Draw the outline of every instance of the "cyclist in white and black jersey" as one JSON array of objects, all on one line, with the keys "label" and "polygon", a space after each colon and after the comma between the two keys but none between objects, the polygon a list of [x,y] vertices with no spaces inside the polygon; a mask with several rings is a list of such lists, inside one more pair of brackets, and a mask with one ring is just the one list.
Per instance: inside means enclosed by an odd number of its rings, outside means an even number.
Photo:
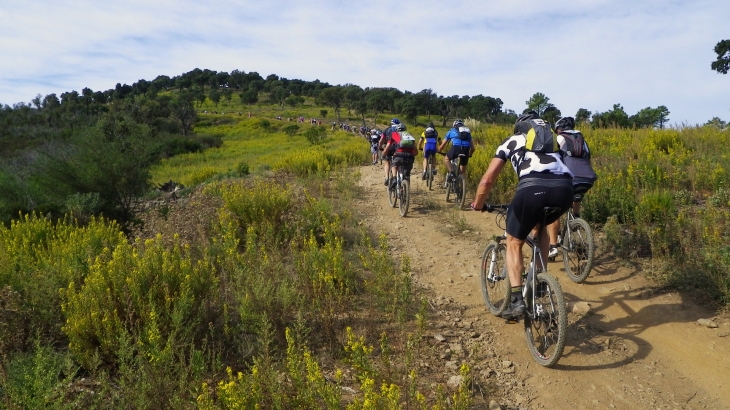
[{"label": "cyclist in white and black jersey", "polygon": [[[515,124],[514,135],[506,139],[498,148],[479,184],[475,200],[470,206],[475,210],[481,210],[498,176],[507,162],[511,163],[519,178],[519,182],[508,211],[506,231],[506,262],[512,290],[511,303],[502,315],[506,317],[515,317],[524,313],[525,306],[521,291],[523,266],[522,250],[525,240],[535,226],[542,222],[544,215],[544,207],[559,207],[564,211],[546,220],[549,225],[571,206],[573,198],[572,173],[562,161],[560,153],[539,153],[526,150],[526,134],[531,128],[530,120],[536,120],[542,122],[534,111],[520,116]],[[540,246],[543,256],[548,254],[549,241],[547,231],[543,230],[540,240]],[[543,266],[536,266],[539,270]]]},{"label": "cyclist in white and black jersey", "polygon": [[372,163],[373,165],[377,164],[378,160],[378,148],[381,136],[376,128],[370,131],[371,136],[370,137],[370,145],[372,157]]}]

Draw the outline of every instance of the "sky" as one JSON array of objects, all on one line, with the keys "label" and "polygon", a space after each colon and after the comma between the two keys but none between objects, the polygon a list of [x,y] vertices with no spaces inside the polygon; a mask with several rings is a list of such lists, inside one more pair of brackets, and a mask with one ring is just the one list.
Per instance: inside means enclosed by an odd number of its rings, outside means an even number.
[{"label": "sky", "polygon": [[715,117],[730,121],[730,76],[710,70],[718,40],[730,39],[730,0],[584,0],[580,1],[486,0],[381,0],[338,1],[220,0],[215,2],[179,0],[115,0],[20,1],[0,0],[0,104],[28,103],[36,96],[90,88],[97,92],[161,75],[176,76],[196,68],[230,72],[234,70],[312,81],[316,79],[335,85],[350,83],[365,87],[390,87],[416,92],[429,88],[439,95],[483,95],[501,98],[505,108],[521,112],[532,95],[541,91],[565,115],[574,115],[579,108],[603,112],[620,103],[630,116],[645,107],[667,106],[672,125],[700,125]]}]

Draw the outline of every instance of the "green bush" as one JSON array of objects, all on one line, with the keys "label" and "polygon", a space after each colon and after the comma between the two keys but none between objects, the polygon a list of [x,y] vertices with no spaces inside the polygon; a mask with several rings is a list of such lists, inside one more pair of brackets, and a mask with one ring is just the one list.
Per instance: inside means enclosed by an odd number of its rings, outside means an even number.
[{"label": "green bush", "polygon": [[321,126],[312,126],[305,131],[304,135],[308,142],[313,145],[321,145],[326,140],[327,136],[327,132],[325,127]]}]

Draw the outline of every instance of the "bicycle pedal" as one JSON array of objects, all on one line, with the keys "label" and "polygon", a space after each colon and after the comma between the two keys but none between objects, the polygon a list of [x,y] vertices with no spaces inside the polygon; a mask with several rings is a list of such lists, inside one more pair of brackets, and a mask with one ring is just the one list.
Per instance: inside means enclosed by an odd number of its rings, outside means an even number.
[{"label": "bicycle pedal", "polygon": [[519,319],[518,317],[514,317],[514,318],[505,319],[505,324],[517,324],[519,323]]}]

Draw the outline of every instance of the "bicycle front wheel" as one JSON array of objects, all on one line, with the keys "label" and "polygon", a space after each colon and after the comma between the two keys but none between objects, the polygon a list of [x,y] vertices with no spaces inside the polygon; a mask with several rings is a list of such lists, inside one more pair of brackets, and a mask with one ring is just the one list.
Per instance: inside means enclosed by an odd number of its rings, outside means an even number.
[{"label": "bicycle front wheel", "polygon": [[530,352],[535,360],[542,366],[551,367],[558,361],[563,352],[567,329],[567,315],[563,292],[557,280],[551,275],[547,273],[539,273],[535,279],[536,289],[533,293],[532,284],[528,282],[525,303],[527,308],[524,321],[526,341]]},{"label": "bicycle front wheel", "polygon": [[450,200],[453,188],[453,182],[448,180],[449,177],[447,173],[446,196],[446,201],[449,202],[450,202]]},{"label": "bicycle front wheel", "polygon": [[482,259],[480,275],[482,296],[487,307],[492,314],[498,316],[502,313],[509,304],[510,292],[510,282],[507,274],[506,259],[506,248],[504,244],[500,243],[492,242],[485,248]]},{"label": "bicycle front wheel", "polygon": [[401,217],[405,217],[408,212],[410,196],[410,184],[409,180],[404,179],[401,183],[399,202],[399,212]]},{"label": "bicycle front wheel", "polygon": [[563,235],[562,251],[565,271],[570,280],[577,283],[581,283],[585,281],[589,275],[594,261],[595,249],[593,234],[589,224],[583,219],[578,218],[569,221],[568,228],[570,230]]},{"label": "bicycle front wheel", "polygon": [[389,180],[388,187],[388,200],[391,207],[396,207],[397,203],[397,192],[396,188],[394,184],[392,184],[393,179],[392,178]]}]

